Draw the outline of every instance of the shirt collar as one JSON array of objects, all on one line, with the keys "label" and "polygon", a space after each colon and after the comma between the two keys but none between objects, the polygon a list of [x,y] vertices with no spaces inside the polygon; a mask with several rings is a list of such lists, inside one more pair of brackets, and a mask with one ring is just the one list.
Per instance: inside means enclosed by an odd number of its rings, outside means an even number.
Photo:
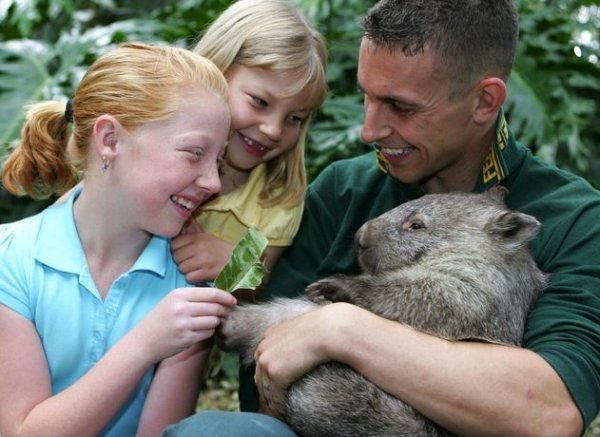
[{"label": "shirt collar", "polygon": [[508,151],[509,139],[509,128],[503,110],[501,110],[496,124],[496,134],[487,156],[483,163],[482,172],[478,179],[474,192],[483,192],[500,183],[506,178],[509,173],[509,167],[506,161],[506,155]]},{"label": "shirt collar", "polygon": [[[73,214],[73,203],[81,191],[81,187],[75,187],[65,202],[52,205],[43,212],[34,255],[36,260],[47,266],[60,271],[76,274],[81,273],[87,262],[78,234]],[[166,274],[170,253],[169,240],[163,237],[153,236],[130,271],[148,271],[153,272],[162,277]]]},{"label": "shirt collar", "polygon": [[[477,182],[474,192],[482,192],[502,182],[508,176],[511,165],[511,158],[514,154],[514,141],[511,137],[510,131],[503,111],[501,108],[496,125],[496,134],[487,157],[484,161],[482,168],[482,172]],[[384,157],[382,156],[380,146],[374,145],[377,166],[383,173],[388,173],[388,165]]]}]

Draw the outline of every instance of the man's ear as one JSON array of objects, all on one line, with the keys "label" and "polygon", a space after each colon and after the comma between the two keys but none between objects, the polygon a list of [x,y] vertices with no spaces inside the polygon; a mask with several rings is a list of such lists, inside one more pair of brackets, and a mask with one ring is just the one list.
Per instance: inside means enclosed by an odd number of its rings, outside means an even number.
[{"label": "man's ear", "polygon": [[478,95],[477,105],[473,114],[474,121],[479,124],[487,124],[491,120],[495,121],[499,111],[506,98],[507,91],[505,82],[501,79],[496,77],[488,77],[483,79],[479,82],[477,91]]},{"label": "man's ear", "polygon": [[104,114],[97,119],[94,125],[93,132],[94,144],[99,156],[103,159],[107,159],[111,161],[115,158],[118,153],[117,140],[117,132],[120,126],[119,123],[113,116],[106,114]]}]

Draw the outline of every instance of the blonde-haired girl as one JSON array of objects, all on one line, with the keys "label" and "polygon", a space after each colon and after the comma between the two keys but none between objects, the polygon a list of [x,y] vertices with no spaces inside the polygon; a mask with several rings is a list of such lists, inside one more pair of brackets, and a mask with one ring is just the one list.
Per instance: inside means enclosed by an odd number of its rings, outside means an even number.
[{"label": "blonde-haired girl", "polygon": [[226,9],[209,27],[193,50],[210,59],[224,72],[229,84],[229,103],[232,116],[232,132],[221,169],[222,188],[219,195],[202,206],[196,215],[197,223],[189,225],[182,235],[173,241],[174,257],[190,282],[212,280],[229,258],[233,246],[251,226],[258,228],[269,240],[265,259],[267,271],[271,270],[284,248],[290,245],[298,229],[302,213],[303,200],[307,185],[304,160],[304,144],[311,115],[325,99],[327,92],[326,78],[327,54],[323,38],[297,9],[286,0],[239,0]]}]

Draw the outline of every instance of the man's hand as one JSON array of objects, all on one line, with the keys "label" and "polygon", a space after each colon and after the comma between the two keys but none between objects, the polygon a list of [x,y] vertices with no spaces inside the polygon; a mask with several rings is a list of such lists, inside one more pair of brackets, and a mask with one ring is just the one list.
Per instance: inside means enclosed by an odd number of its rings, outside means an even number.
[{"label": "man's hand", "polygon": [[348,317],[347,310],[359,309],[352,305],[341,303],[328,305],[271,327],[265,333],[264,338],[258,346],[255,352],[256,371],[255,380],[260,395],[260,412],[280,418],[284,408],[288,387],[308,372],[319,365],[328,361],[338,361],[332,352],[343,344],[343,339],[339,337],[340,327],[348,320],[353,320]]}]

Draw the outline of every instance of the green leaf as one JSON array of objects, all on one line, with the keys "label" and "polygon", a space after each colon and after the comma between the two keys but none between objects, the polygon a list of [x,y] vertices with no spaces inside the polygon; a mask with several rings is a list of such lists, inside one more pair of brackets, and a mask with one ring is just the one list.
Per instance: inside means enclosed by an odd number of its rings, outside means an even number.
[{"label": "green leaf", "polygon": [[234,247],[230,260],[219,274],[215,280],[214,286],[225,291],[233,292],[238,289],[254,289],[261,284],[265,270],[260,258],[268,243],[267,238],[254,228],[250,228],[244,236]]}]

